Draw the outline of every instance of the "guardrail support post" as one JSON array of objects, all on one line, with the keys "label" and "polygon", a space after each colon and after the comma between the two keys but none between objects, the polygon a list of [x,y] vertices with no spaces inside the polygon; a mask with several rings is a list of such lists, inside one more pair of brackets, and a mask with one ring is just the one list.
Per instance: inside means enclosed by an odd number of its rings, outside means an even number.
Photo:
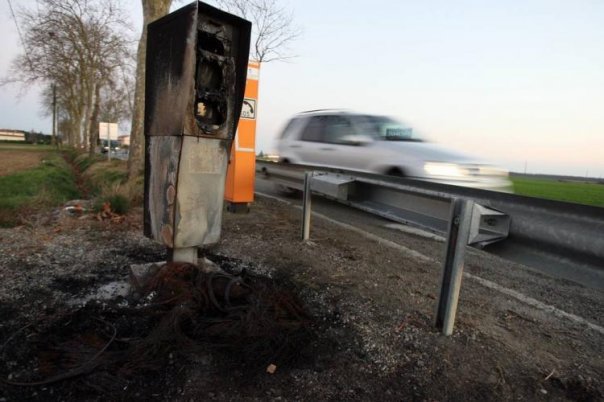
[{"label": "guardrail support post", "polygon": [[302,240],[304,241],[309,239],[310,228],[311,210],[311,196],[310,183],[313,173],[311,172],[305,172],[304,182],[303,199],[302,229]]},{"label": "guardrail support post", "polygon": [[470,229],[474,202],[469,200],[454,198],[451,203],[450,216],[448,227],[448,232],[440,294],[437,307],[436,322],[436,326],[444,335],[448,336],[452,334],[454,325],[463,272],[465,249],[468,243]]}]

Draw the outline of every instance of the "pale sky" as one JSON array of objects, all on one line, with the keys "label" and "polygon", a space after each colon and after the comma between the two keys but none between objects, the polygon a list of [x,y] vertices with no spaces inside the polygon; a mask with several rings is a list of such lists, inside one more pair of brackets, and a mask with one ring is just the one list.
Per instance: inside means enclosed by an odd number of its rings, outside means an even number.
[{"label": "pale sky", "polygon": [[[287,62],[270,62],[261,67],[257,138],[257,151],[271,152],[274,148],[274,139],[290,116],[301,111],[320,108],[344,108],[362,112],[389,115],[405,121],[434,141],[474,154],[515,171],[524,171],[526,161],[528,172],[604,177],[604,0],[427,0],[423,1],[393,0],[356,1],[352,0],[282,0],[282,4],[291,8],[303,34],[292,46],[292,52],[298,56]],[[17,87],[0,88],[0,127],[50,132],[50,120],[40,117],[39,90],[33,87],[19,100]],[[6,74],[10,60],[22,49],[5,0],[0,5],[0,34],[3,39],[0,75]],[[142,21],[139,0],[123,0],[137,32]],[[14,4],[31,1],[13,0]]]}]

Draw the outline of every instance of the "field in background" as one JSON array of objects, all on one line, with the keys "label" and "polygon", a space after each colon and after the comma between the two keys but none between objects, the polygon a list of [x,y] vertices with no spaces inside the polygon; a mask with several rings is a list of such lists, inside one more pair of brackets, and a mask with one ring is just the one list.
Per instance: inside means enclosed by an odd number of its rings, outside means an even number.
[{"label": "field in background", "polygon": [[23,170],[37,166],[46,154],[52,151],[53,147],[44,145],[19,144],[5,143],[0,143],[0,176],[4,176]]},{"label": "field in background", "polygon": [[590,183],[586,182],[565,180],[527,177],[511,176],[514,187],[515,194],[540,198],[604,207],[604,184]]}]

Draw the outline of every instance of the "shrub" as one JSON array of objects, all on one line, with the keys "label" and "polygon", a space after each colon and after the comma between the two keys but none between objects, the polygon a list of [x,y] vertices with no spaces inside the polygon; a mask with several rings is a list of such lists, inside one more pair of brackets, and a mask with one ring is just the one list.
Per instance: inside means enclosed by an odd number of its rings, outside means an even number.
[{"label": "shrub", "polygon": [[126,183],[127,179],[127,172],[126,163],[123,161],[116,160],[111,162],[105,161],[98,161],[89,166],[83,174],[83,178],[87,183],[92,196],[100,196],[109,192],[111,192],[114,186]]},{"label": "shrub", "polygon": [[102,209],[104,203],[109,203],[112,212],[119,214],[126,214],[129,210],[131,205],[130,201],[127,197],[121,194],[112,194],[114,195],[109,195],[97,197],[94,204],[94,208],[95,212],[100,212]]},{"label": "shrub", "polygon": [[139,177],[132,180],[127,180],[127,173],[125,169],[120,169],[119,165],[109,166],[105,162],[94,164],[90,169],[90,183],[94,189],[96,210],[99,211],[104,202],[110,202],[112,211],[121,214],[126,213],[132,205],[142,206],[143,202],[143,178]]}]

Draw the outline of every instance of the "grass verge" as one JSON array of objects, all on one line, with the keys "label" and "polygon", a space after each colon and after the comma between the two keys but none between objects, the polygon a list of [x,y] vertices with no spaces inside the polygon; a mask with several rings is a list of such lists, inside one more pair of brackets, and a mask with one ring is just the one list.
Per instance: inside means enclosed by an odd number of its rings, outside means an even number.
[{"label": "grass verge", "polygon": [[[84,198],[91,199],[95,210],[100,210],[105,203],[109,203],[112,211],[119,214],[126,214],[132,205],[143,205],[143,178],[127,181],[127,162],[119,160],[107,161],[99,155],[90,156],[73,149],[66,149],[60,152],[51,151],[37,167],[18,171],[0,177],[0,227],[10,227],[23,223],[24,217],[37,211],[56,207],[71,199]],[[12,163],[23,158],[23,154],[9,152],[15,159]]]},{"label": "grass verge", "polygon": [[104,160],[98,160],[93,163],[88,165],[83,173],[84,182],[88,183],[90,187],[90,194],[94,201],[94,210],[100,210],[104,203],[109,203],[112,211],[119,214],[127,213],[132,205],[142,205],[143,199],[143,184],[142,177],[137,180],[128,180],[127,175],[127,162],[119,160],[106,161]]},{"label": "grass verge", "polygon": [[604,207],[604,184],[576,182],[570,182],[554,180],[526,178],[522,177],[511,177],[514,187],[515,194],[541,198],[577,203],[581,204]]},{"label": "grass verge", "polygon": [[78,198],[80,194],[76,185],[76,178],[69,164],[57,153],[50,153],[39,166],[5,176],[0,177],[0,226],[7,227],[19,224],[23,215],[44,208],[57,206],[70,199]]}]

